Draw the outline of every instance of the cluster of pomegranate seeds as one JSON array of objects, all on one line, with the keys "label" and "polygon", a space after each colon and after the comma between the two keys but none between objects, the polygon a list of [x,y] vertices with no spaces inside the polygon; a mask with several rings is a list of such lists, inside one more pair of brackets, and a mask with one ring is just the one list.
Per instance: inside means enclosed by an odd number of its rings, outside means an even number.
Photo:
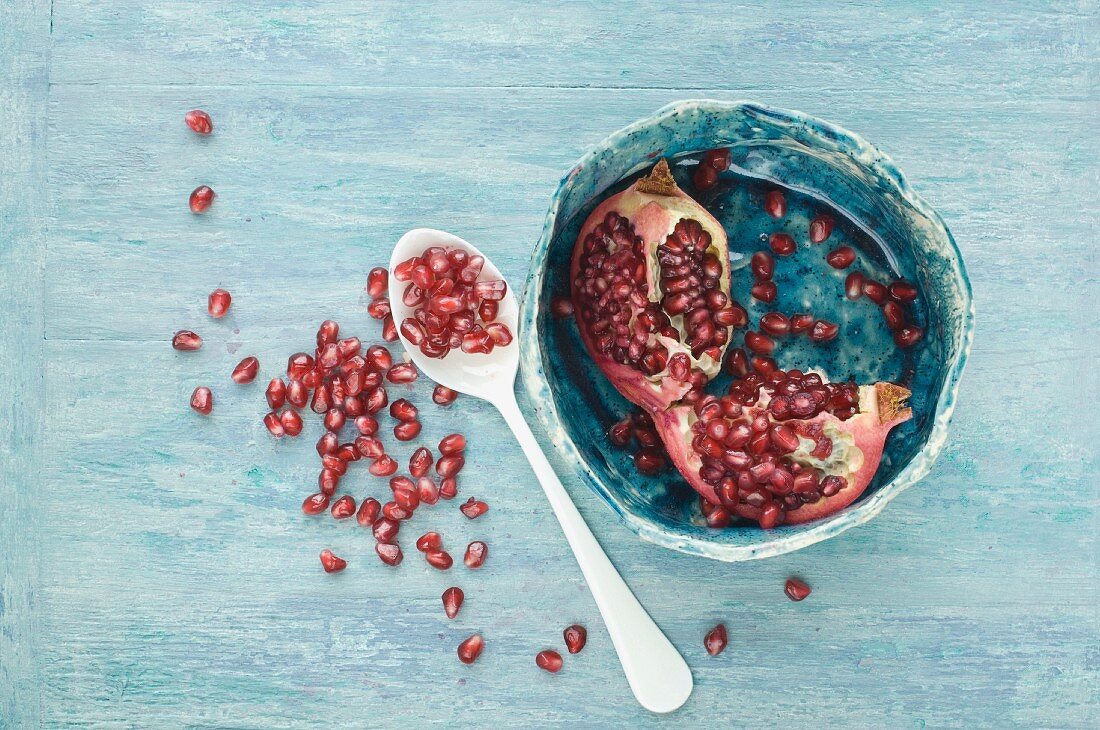
[{"label": "cluster of pomegranate seeds", "polygon": [[[485,259],[479,255],[472,255],[460,248],[429,247],[421,256],[413,257],[395,266],[394,277],[399,281],[408,283],[403,294],[403,304],[413,309],[413,315],[400,322],[400,333],[427,357],[443,358],[454,348],[469,354],[488,354],[495,348],[509,345],[514,337],[506,324],[496,321],[500,304],[507,291],[507,283],[500,279],[480,280]],[[375,304],[386,301],[380,297]]]},{"label": "cluster of pomegranate seeds", "polygon": [[786,580],[784,590],[790,600],[795,601],[802,601],[811,594],[811,588],[804,582],[796,578],[792,577]]},{"label": "cluster of pomegranate seeds", "polygon": [[730,167],[731,161],[730,149],[722,148],[708,150],[693,174],[693,183],[698,190],[702,192],[709,190],[717,184],[719,173],[726,171]]},{"label": "cluster of pomegranate seeds", "polygon": [[728,642],[728,637],[727,630],[724,624],[719,623],[707,633],[704,639],[704,644],[707,651],[711,656],[716,656],[724,651]]},{"label": "cluster of pomegranate seeds", "polygon": [[540,668],[551,673],[556,673],[560,671],[563,665],[563,660],[561,655],[556,651],[548,649],[540,652],[536,655],[536,665]]},{"label": "cluster of pomegranate seeds", "polygon": [[904,280],[898,280],[887,286],[866,277],[861,272],[852,272],[845,279],[845,296],[852,301],[865,297],[881,308],[887,326],[892,331],[895,343],[898,347],[905,348],[911,347],[923,338],[924,332],[922,328],[907,321],[902,305],[914,302],[918,295],[918,289],[911,283]]},{"label": "cluster of pomegranate seeds", "polygon": [[206,211],[212,203],[215,197],[215,192],[209,186],[203,185],[194,189],[189,197],[189,207],[192,213],[198,214]]},{"label": "cluster of pomegranate seeds", "polygon": [[651,476],[661,473],[669,464],[666,448],[660,438],[649,414],[639,410],[635,414],[625,417],[611,426],[607,433],[614,446],[625,449],[633,442],[637,444],[634,454],[634,464],[640,473]]},{"label": "cluster of pomegranate seeds", "polygon": [[389,299],[387,295],[389,272],[383,267],[375,267],[369,271],[366,290],[372,301],[368,308],[368,313],[372,318],[382,321],[382,337],[387,342],[396,342],[398,338],[397,330],[392,317]]},{"label": "cluster of pomegranate seeds", "polygon": [[212,133],[213,129],[213,123],[209,114],[202,110],[196,109],[187,112],[185,115],[185,122],[189,128],[197,134],[208,135]]},{"label": "cluster of pomegranate seeds", "polygon": [[231,294],[227,291],[219,288],[214,290],[208,297],[208,312],[210,316],[216,319],[226,316],[230,308],[232,300]]}]

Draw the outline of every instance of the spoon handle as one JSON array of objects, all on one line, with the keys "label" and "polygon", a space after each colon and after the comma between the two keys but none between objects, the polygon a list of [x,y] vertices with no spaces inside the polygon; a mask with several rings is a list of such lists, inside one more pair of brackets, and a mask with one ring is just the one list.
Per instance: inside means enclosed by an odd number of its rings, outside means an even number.
[{"label": "spoon handle", "polygon": [[512,396],[496,403],[527,457],[567,538],[604,620],[632,691],[641,705],[652,712],[663,713],[678,709],[692,693],[693,681],[690,669],[681,655],[646,612],[604,552],[559,480]]}]

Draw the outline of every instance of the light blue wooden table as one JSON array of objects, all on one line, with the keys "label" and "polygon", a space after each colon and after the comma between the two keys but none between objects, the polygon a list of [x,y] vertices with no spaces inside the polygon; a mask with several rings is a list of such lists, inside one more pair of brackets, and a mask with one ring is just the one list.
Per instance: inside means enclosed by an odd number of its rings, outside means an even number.
[{"label": "light blue wooden table", "polygon": [[[1097,727],[1100,698],[1097,431],[1100,14],[1095,0],[1059,3],[831,3],[453,3],[253,0],[11,0],[0,12],[0,726],[225,727],[452,724],[506,726]],[[686,97],[748,98],[821,116],[860,132],[893,156],[954,230],[972,275],[979,323],[948,447],[930,476],[868,525],[797,554],[728,566],[642,544],[572,475],[564,479],[615,563],[694,668],[697,687],[688,705],[665,719],[646,714],[632,700],[595,607],[536,483],[498,416],[473,402],[430,420],[429,438],[460,426],[474,430],[464,493],[488,498],[494,510],[476,524],[444,509],[431,519],[453,545],[485,537],[493,553],[482,572],[443,575],[410,558],[394,573],[372,556],[372,541],[353,525],[304,519],[297,507],[315,477],[312,440],[273,444],[256,418],[263,385],[228,387],[225,374],[244,353],[258,354],[269,378],[327,315],[364,334],[377,332],[365,315],[364,275],[407,227],[446,227],[482,246],[514,282],[521,282],[556,181],[589,143],[668,102]],[[590,646],[553,678],[535,668],[532,657],[574,620],[588,623]],[[478,629],[489,641],[480,663],[465,669],[453,657],[456,641]],[[218,285],[235,293],[233,316],[215,324],[204,316],[205,294]],[[192,387],[217,383],[216,415],[204,422],[185,406]],[[203,351],[184,357],[167,347],[171,332],[190,325],[208,338]],[[214,115],[216,134],[199,140],[182,125],[183,112],[198,105]],[[729,626],[731,646],[719,659],[706,657],[701,636],[719,619]],[[438,594],[459,581],[469,596],[458,621],[443,620]],[[220,195],[209,215],[191,216],[185,196],[203,182]],[[784,599],[781,582],[791,572],[807,577],[815,593],[801,605]],[[352,562],[341,576],[322,575],[316,553],[330,545]]]}]

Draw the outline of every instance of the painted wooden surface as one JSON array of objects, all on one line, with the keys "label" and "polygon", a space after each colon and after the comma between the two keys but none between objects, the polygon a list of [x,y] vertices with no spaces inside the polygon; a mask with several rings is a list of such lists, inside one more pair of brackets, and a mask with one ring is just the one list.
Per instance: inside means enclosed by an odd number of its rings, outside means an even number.
[{"label": "painted wooden surface", "polygon": [[[446,721],[462,725],[691,726],[1096,727],[1100,702],[1097,452],[1097,232],[1100,222],[1098,3],[898,4],[567,3],[235,2],[25,1],[0,6],[0,672],[0,725],[149,727],[400,726]],[[669,717],[649,716],[632,701],[595,608],[548,508],[499,416],[468,400],[426,422],[430,440],[456,427],[471,431],[470,470],[461,491],[489,499],[494,509],[474,524],[443,508],[413,526],[440,528],[453,549],[478,536],[492,546],[485,569],[439,574],[410,555],[396,572],[380,564],[359,527],[303,518],[297,508],[314,479],[316,424],[298,442],[272,443],[258,422],[263,384],[327,315],[367,338],[378,330],[365,315],[364,275],[403,230],[420,224],[447,228],[477,243],[520,283],[551,192],[576,156],[611,131],[675,98],[749,98],[826,117],[861,133],[895,158],[959,239],[974,285],[979,325],[948,448],[931,475],[867,526],[790,556],[739,565],[716,564],[640,543],[569,473],[563,479],[626,579],[692,665],[698,686],[688,705]],[[533,656],[576,620],[589,625],[590,646],[554,678],[535,669]],[[456,641],[476,630],[489,640],[480,663],[465,669],[453,657]],[[234,292],[233,315],[216,323],[204,316],[205,294],[218,285]],[[227,372],[249,352],[264,363],[257,385],[232,387]],[[716,660],[705,656],[701,636],[718,620],[730,627],[731,647]],[[199,329],[208,344],[196,354],[174,353],[166,341],[180,327]],[[180,121],[196,105],[212,112],[217,133],[199,140]],[[217,406],[207,421],[185,407],[198,383],[213,384]],[[457,582],[469,597],[457,621],[444,620],[438,594]],[[186,212],[187,192],[203,182],[220,194],[207,216]],[[802,605],[783,598],[782,580],[797,572],[815,587]],[[316,558],[328,546],[351,561],[343,575],[324,576]],[[359,497],[385,488],[361,473],[352,480]]]}]

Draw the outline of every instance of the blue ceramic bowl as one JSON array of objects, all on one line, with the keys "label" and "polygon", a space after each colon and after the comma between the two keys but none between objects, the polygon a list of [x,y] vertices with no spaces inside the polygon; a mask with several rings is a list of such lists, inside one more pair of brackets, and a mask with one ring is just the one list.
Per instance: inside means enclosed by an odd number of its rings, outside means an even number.
[{"label": "blue ceramic bowl", "polygon": [[[527,280],[521,326],[522,368],[526,387],[541,423],[562,455],[627,525],[645,539],[676,550],[731,562],[786,553],[834,536],[877,515],[893,497],[926,475],[945,442],[958,384],[971,342],[973,313],[970,287],[958,248],[940,217],[913,191],[890,159],[860,137],[819,119],[749,103],[700,100],[674,103],[612,135],[583,156],[562,181],[552,200]],[[782,368],[815,366],[835,380],[853,377],[862,384],[886,379],[908,385],[915,417],[891,432],[876,479],[853,505],[820,521],[765,530],[749,524],[718,530],[706,528],[698,511],[698,498],[674,469],[656,478],[639,475],[628,453],[613,448],[605,434],[607,427],[634,409],[614,389],[583,350],[573,318],[556,319],[550,311],[551,298],[569,293],[569,263],[577,231],[596,204],[663,156],[673,160],[716,147],[730,147],[734,166],[717,188],[698,198],[735,234],[730,236],[733,295],[748,307],[753,321],[765,310],[746,300],[750,281],[746,260],[762,246],[757,233],[777,224],[763,219],[758,191],[777,181],[809,204],[791,203],[782,226],[799,241],[805,241],[810,214],[824,202],[866,227],[839,223],[833,240],[821,246],[800,245],[798,254],[776,264],[780,312],[804,311],[809,303],[816,314],[841,324],[841,337],[824,347],[789,338],[776,357]],[[911,350],[898,351],[873,303],[846,301],[841,293],[845,274],[823,264],[824,253],[846,235],[860,250],[859,269],[887,282],[901,276],[917,284],[921,293],[909,316],[926,329],[925,339]],[[689,161],[672,166],[684,189],[691,191]]]}]

